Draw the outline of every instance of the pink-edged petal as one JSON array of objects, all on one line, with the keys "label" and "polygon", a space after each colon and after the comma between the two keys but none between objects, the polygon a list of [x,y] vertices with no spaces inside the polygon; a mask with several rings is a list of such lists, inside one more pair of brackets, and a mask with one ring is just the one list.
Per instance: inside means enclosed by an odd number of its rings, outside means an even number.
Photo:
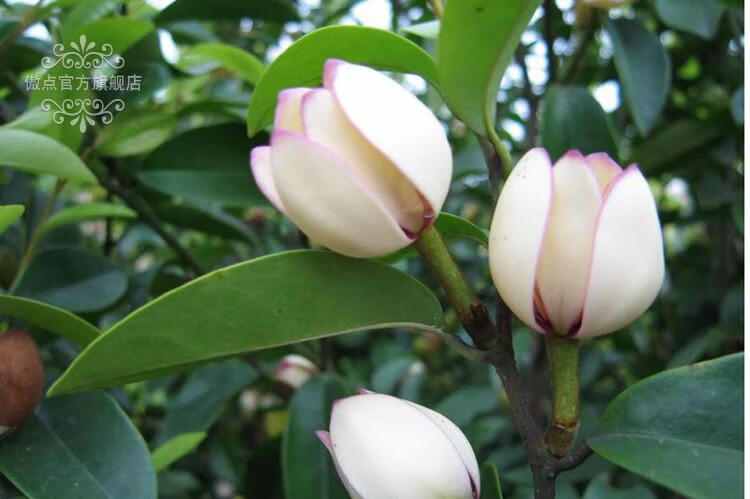
[{"label": "pink-edged petal", "polygon": [[303,133],[303,126],[301,112],[301,103],[303,98],[311,89],[303,87],[284,89],[278,95],[276,108],[274,118],[274,130],[284,130],[301,134]]},{"label": "pink-edged petal", "polygon": [[333,151],[345,161],[360,179],[395,218],[400,225],[410,233],[418,233],[424,224],[424,205],[413,184],[378,150],[354,127],[340,108],[332,92],[326,89],[316,89],[304,96],[302,104],[302,117],[306,136]]},{"label": "pink-edged petal", "polygon": [[645,311],[657,296],[664,277],[664,263],[662,234],[656,206],[647,182],[636,165],[631,165],[614,182],[606,194],[598,221],[582,324],[578,337],[596,336],[623,328]]},{"label": "pink-edged petal", "polygon": [[321,430],[316,430],[315,434],[329,452],[333,461],[337,473],[342,482],[342,483],[352,499],[365,499],[354,488],[346,476],[342,472],[336,456],[333,443],[329,432]]},{"label": "pink-edged petal", "polygon": [[345,255],[364,258],[384,255],[405,247],[412,242],[384,207],[355,176],[343,160],[324,147],[301,135],[283,131],[275,131],[272,136],[272,171],[276,187],[289,217],[313,241]]},{"label": "pink-edged petal", "polygon": [[611,182],[622,173],[622,169],[620,167],[615,161],[611,159],[607,153],[595,153],[586,156],[586,160],[592,169],[600,189],[600,193],[604,193]]},{"label": "pink-edged petal", "polygon": [[250,160],[251,172],[256,183],[259,188],[272,205],[282,213],[287,214],[277,191],[272,174],[271,167],[271,150],[270,146],[260,146],[251,149]]},{"label": "pink-edged petal", "polygon": [[552,197],[552,164],[545,149],[537,148],[531,150],[523,156],[508,178],[499,197],[491,225],[489,245],[489,261],[492,278],[498,291],[505,302],[516,315],[529,326],[540,332],[544,332],[535,319],[533,302],[537,262],[540,254]]},{"label": "pink-edged petal", "polygon": [[536,276],[536,284],[550,323],[555,335],[566,336],[575,334],[580,326],[597,218],[601,202],[601,197],[595,177],[581,154],[576,151],[570,151],[553,166],[553,191],[551,208],[549,212],[548,227],[543,243]]},{"label": "pink-edged petal", "polygon": [[456,499],[473,499],[472,480],[464,465],[460,454],[446,434],[430,417],[410,403],[391,396],[373,393],[366,395],[358,395],[339,400],[332,410],[330,432],[337,460],[342,472],[356,489],[367,498],[392,498],[433,499],[437,497]]},{"label": "pink-edged petal", "polygon": [[331,441],[330,434],[329,432],[322,430],[318,430],[314,433],[323,444],[330,453],[333,453],[333,445]]},{"label": "pink-edged petal", "polygon": [[434,214],[439,212],[447,195],[452,175],[452,154],[444,129],[432,112],[416,97],[390,78],[368,67],[351,64],[338,60],[327,60],[324,70],[324,86],[333,91],[342,110],[352,123],[370,143],[387,157],[411,182],[426,200]]}]

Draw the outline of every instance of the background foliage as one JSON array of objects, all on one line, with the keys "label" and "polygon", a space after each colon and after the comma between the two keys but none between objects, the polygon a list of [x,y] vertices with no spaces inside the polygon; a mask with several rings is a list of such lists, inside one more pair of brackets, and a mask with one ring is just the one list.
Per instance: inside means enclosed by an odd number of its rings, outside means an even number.
[{"label": "background foliage", "polygon": [[[264,130],[280,87],[317,83],[323,60],[331,55],[395,71],[394,76],[420,96],[445,123],[455,154],[454,179],[446,210],[487,229],[493,203],[482,152],[472,131],[486,133],[488,115],[515,159],[535,144],[547,147],[554,158],[571,148],[607,152],[623,164],[637,162],[647,174],[659,206],[667,254],[667,279],[656,304],[625,331],[586,343],[582,353],[582,437],[597,451],[582,467],[561,475],[559,497],[741,497],[735,466],[741,458],[742,412],[735,405],[741,396],[741,356],[702,366],[700,381],[732,404],[702,412],[691,376],[695,369],[669,371],[613,398],[637,381],[669,369],[743,350],[743,16],[741,1],[636,0],[630,7],[605,12],[564,0],[548,0],[533,15],[526,30],[512,31],[524,11],[504,3],[467,32],[461,19],[447,19],[438,42],[439,26],[424,0],[176,1],[161,9],[141,0],[56,0],[39,6],[0,0],[0,312],[7,324],[29,328],[41,346],[48,384],[60,393],[140,381],[104,391],[45,398],[32,420],[0,444],[0,497],[218,497],[317,499],[347,497],[312,430],[326,427],[330,402],[362,385],[436,408],[463,428],[480,459],[499,469],[506,498],[531,497],[531,480],[501,387],[486,365],[467,362],[433,336],[415,335],[397,327],[374,333],[360,332],[244,354],[304,336],[294,328],[305,321],[309,338],[383,323],[419,323],[461,332],[456,316],[446,313],[427,289],[404,274],[322,253],[266,258],[202,277],[189,293],[166,294],[207,271],[309,244],[292,224],[267,204],[248,174],[249,148],[268,141]],[[111,123],[86,130],[54,123],[38,107],[43,99],[81,98],[80,91],[26,91],[26,77],[42,74],[41,57],[51,55],[53,43],[85,37],[112,44],[126,62],[118,74],[143,76],[140,92],[98,92],[105,101],[122,97],[126,106]],[[514,331],[517,361],[532,394],[533,411],[543,421],[549,398],[542,339],[519,324]],[[480,230],[450,246],[469,279],[490,303],[494,297]],[[295,392],[272,378],[277,359],[290,352],[305,354],[324,371]],[[115,333],[75,361],[80,369],[58,379],[84,345],[134,310],[158,299],[132,319],[120,322],[113,332],[144,335],[143,342],[119,345]],[[677,443],[658,454],[647,443],[612,439],[646,417],[656,439],[669,436]],[[501,48],[500,58],[509,61],[496,102],[475,97],[494,87],[490,64],[476,44]],[[407,251],[386,260],[431,287],[438,288],[420,260]],[[658,414],[690,415],[703,424],[723,428],[721,435],[699,435],[695,428],[653,423]],[[391,31],[326,28],[283,50],[317,27],[363,24]],[[443,218],[442,231],[467,236],[460,221]],[[698,465],[686,457],[709,444],[723,455],[701,455]],[[289,320],[259,322],[264,307]],[[647,399],[656,417],[632,410]],[[683,456],[682,468],[658,468]],[[438,67],[416,47],[437,54]],[[85,373],[113,369],[108,379]],[[183,337],[198,349],[179,348]]]}]

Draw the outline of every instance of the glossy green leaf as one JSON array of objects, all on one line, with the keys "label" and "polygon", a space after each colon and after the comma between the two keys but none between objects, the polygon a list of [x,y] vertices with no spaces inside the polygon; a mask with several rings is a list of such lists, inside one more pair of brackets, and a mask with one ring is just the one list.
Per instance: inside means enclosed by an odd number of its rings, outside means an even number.
[{"label": "glossy green leaf", "polygon": [[276,22],[285,22],[297,19],[297,15],[291,3],[284,0],[248,0],[244,1],[230,0],[213,0],[209,2],[202,0],[176,0],[161,11],[156,21],[161,24],[184,20],[227,20],[236,21],[241,18],[245,17],[257,20],[262,20]]},{"label": "glossy green leaf", "polygon": [[437,48],[440,87],[447,104],[457,116],[476,132],[487,136],[487,128],[494,126],[497,95],[501,78],[533,13],[540,4],[540,0],[517,0],[507,1],[485,0],[465,0],[448,2],[442,19]]},{"label": "glossy green leaf", "polygon": [[126,110],[118,114],[111,123],[103,126],[97,137],[97,152],[102,155],[114,157],[129,156],[148,152],[164,143],[172,134],[177,126],[177,120],[174,113],[165,111],[146,108],[132,111]]},{"label": "glossy green leaf", "polygon": [[290,403],[288,421],[282,444],[282,472],[285,495],[286,499],[345,499],[349,498],[337,475],[330,454],[314,433],[317,430],[328,430],[332,404],[336,399],[351,395],[351,392],[342,379],[334,375],[325,374],[308,380],[297,392]]},{"label": "glossy green leaf", "polygon": [[4,166],[35,174],[50,174],[65,179],[76,180],[87,183],[95,183],[96,179],[86,166],[75,153],[58,141],[41,134],[25,130],[2,128],[0,132],[0,166]]},{"label": "glossy green leaf", "polygon": [[36,132],[43,130],[51,124],[51,118],[50,113],[43,111],[41,108],[37,107],[28,110],[12,121],[1,126],[0,129],[18,129]]},{"label": "glossy green leaf", "polygon": [[465,386],[455,391],[435,405],[434,409],[439,412],[459,426],[463,427],[469,423],[479,415],[490,412],[498,408],[499,402],[498,391],[491,386],[479,385],[474,386]]},{"label": "glossy green leaf", "polygon": [[75,312],[83,312],[99,310],[114,304],[126,291],[128,282],[125,272],[116,266],[107,258],[98,254],[71,247],[57,247],[37,254],[22,277],[16,291],[18,295],[44,302]]},{"label": "glossy green leaf", "polygon": [[599,152],[606,152],[616,160],[618,156],[611,126],[607,116],[599,104],[585,88],[577,86],[569,86],[553,85],[548,88],[544,99],[541,117],[541,135],[542,145],[547,149],[553,161],[557,159],[570,149],[578,149],[584,154]]},{"label": "glossy green leaf", "polygon": [[325,251],[292,251],[259,258],[212,272],[161,296],[114,325],[82,353],[50,390],[51,395],[119,384],[156,377],[194,365],[255,350],[353,331],[398,327],[428,331],[441,326],[443,313],[439,302],[432,292],[413,278],[392,268],[366,260],[351,259]]},{"label": "glossy green leaf", "polygon": [[645,28],[640,22],[624,18],[610,20],[607,24],[608,31],[612,39],[615,63],[630,112],[640,133],[645,136],[651,131],[665,104],[671,82],[671,61],[667,52],[656,35]]},{"label": "glossy green leaf", "polygon": [[77,42],[85,35],[87,44],[94,43],[94,50],[103,51],[105,45],[109,45],[114,53],[121,54],[154,29],[154,25],[150,22],[129,17],[118,17],[112,18],[100,19],[82,26],[70,32],[65,39],[67,50],[69,42]]},{"label": "glossy green leaf", "polygon": [[439,34],[440,26],[440,20],[433,20],[412,25],[407,27],[401,28],[402,32],[418,36],[422,38],[431,39],[437,39]]},{"label": "glossy green leaf", "polygon": [[100,19],[115,10],[120,3],[120,0],[82,0],[63,18],[60,29],[63,34],[67,35],[68,40],[72,39],[73,35],[80,30],[83,26]]},{"label": "glossy green leaf", "polygon": [[57,212],[45,221],[40,230],[45,232],[57,227],[86,220],[105,218],[120,218],[133,219],[137,217],[136,212],[125,206],[119,204],[103,202],[95,202],[67,207]]},{"label": "glossy green leaf", "polygon": [[22,319],[49,332],[66,337],[81,346],[85,346],[100,334],[100,330],[90,323],[66,310],[45,303],[30,299],[7,295],[0,295],[0,313],[9,317]]},{"label": "glossy green leaf", "polygon": [[631,488],[623,489],[618,489],[607,483],[606,476],[599,476],[590,482],[585,491],[583,499],[656,499],[654,493],[647,487],[641,484],[637,484]]},{"label": "glossy green leaf", "polygon": [[187,433],[178,435],[172,438],[160,446],[152,452],[151,457],[154,470],[158,472],[166,468],[171,464],[193,451],[203,440],[208,435],[204,432],[196,432],[194,433]]},{"label": "glossy green leaf", "polygon": [[245,362],[238,359],[231,359],[227,361],[207,365],[192,372],[175,396],[170,398],[166,407],[166,415],[157,435],[157,442],[165,442],[186,433],[206,432],[221,414],[229,399],[253,382],[257,377],[256,372]]},{"label": "glossy green leaf", "polygon": [[252,179],[249,169],[249,152],[255,142],[247,137],[244,127],[239,124],[224,124],[190,130],[175,137],[154,150],[144,161],[138,177],[147,186],[163,193],[196,202],[235,206],[246,206],[256,204],[265,204],[265,200]]},{"label": "glossy green leaf", "polygon": [[192,46],[181,52],[177,66],[182,70],[193,72],[200,67],[204,70],[198,72],[205,72],[206,65],[209,70],[221,67],[236,74],[252,85],[257,83],[265,69],[264,65],[257,57],[242,49],[225,43],[206,43]]},{"label": "glossy green leaf", "polygon": [[717,31],[725,7],[716,0],[656,0],[655,4],[657,13],[664,23],[673,28],[691,33],[707,39],[713,38]]},{"label": "glossy green leaf", "polygon": [[722,130],[712,124],[693,120],[679,120],[672,123],[642,143],[636,150],[630,161],[638,164],[648,174],[653,175],[674,164],[682,164],[680,160],[717,140],[722,134]]},{"label": "glossy green leaf", "polygon": [[43,400],[36,413],[19,428],[0,443],[0,472],[26,496],[32,499],[68,499],[157,498],[156,479],[146,444],[127,416],[110,395],[102,392],[89,393]]},{"label": "glossy green leaf", "polygon": [[385,362],[378,366],[373,373],[371,379],[370,386],[373,391],[380,393],[394,393],[400,381],[406,376],[409,369],[416,361],[414,357],[409,356],[407,357],[399,357]]},{"label": "glossy green leaf", "polygon": [[292,87],[320,85],[324,62],[331,58],[343,59],[349,62],[363,64],[382,70],[416,74],[435,84],[437,80],[437,69],[431,57],[417,45],[402,37],[387,31],[373,28],[356,26],[332,26],[316,30],[304,36],[287,48],[265,71],[252,94],[248,109],[247,126],[249,135],[253,136],[272,121],[277,95],[283,89]]},{"label": "glossy green leaf", "polygon": [[7,205],[5,206],[0,206],[0,233],[1,233],[16,220],[22,216],[26,208],[22,205]]},{"label": "glossy green leaf", "polygon": [[486,461],[481,468],[480,499],[503,499],[503,496],[500,484],[500,478],[497,469],[494,464]]},{"label": "glossy green leaf", "polygon": [[587,438],[588,444],[599,454],[616,464],[691,498],[704,499],[730,499],[743,497],[743,375],[744,355],[740,353],[705,362],[663,372],[636,383],[613,400],[602,415],[594,435]]}]

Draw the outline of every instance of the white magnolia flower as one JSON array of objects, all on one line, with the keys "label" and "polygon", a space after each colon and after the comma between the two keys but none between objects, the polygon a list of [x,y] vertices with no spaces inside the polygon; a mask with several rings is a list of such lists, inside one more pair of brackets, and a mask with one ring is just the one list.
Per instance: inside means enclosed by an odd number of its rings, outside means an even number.
[{"label": "white magnolia flower", "polygon": [[664,277],[664,264],[662,235],[655,203],[647,182],[635,164],[623,170],[604,153],[584,157],[576,151],[569,152],[553,166],[545,149],[533,149],[522,158],[509,177],[498,201],[491,228],[489,254],[492,277],[502,298],[519,318],[539,332],[573,338],[597,336],[623,328],[646,310],[657,296]]},{"label": "white magnolia flower", "polygon": [[299,388],[306,381],[313,375],[319,372],[318,367],[310,360],[300,355],[292,354],[283,357],[277,364],[274,376],[275,379],[295,389]]},{"label": "white magnolia flower", "polygon": [[284,90],[279,94],[270,146],[255,147],[251,154],[251,167],[256,183],[269,200],[315,242],[343,254],[356,257],[382,256],[407,246],[432,222],[442,206],[449,188],[452,170],[451,150],[441,124],[426,106],[392,79],[370,68],[329,59],[324,65],[323,88],[295,88]]}]

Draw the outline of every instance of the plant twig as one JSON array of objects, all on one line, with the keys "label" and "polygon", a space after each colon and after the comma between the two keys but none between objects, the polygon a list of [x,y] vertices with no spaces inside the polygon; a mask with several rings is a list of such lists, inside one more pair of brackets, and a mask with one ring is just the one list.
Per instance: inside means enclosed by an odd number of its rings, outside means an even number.
[{"label": "plant twig", "polygon": [[10,47],[11,47],[16,40],[26,29],[34,21],[36,14],[40,8],[44,0],[38,0],[36,4],[28,10],[18,25],[14,28],[12,32],[4,38],[0,44],[0,54],[1,54]]},{"label": "plant twig", "polygon": [[578,361],[579,341],[551,336],[545,336],[550,370],[553,387],[552,411],[547,431],[544,439],[547,449],[554,455],[558,457],[566,456],[570,452],[578,430],[579,422],[579,366]]},{"label": "plant twig", "polygon": [[428,0],[429,3],[434,13],[437,18],[442,18],[444,14],[444,6],[442,0]]},{"label": "plant twig", "polygon": [[568,470],[580,466],[593,452],[592,450],[584,441],[568,455],[555,461],[553,467],[556,473]]},{"label": "plant twig", "polygon": [[557,58],[553,48],[555,36],[555,30],[554,32],[552,13],[556,11],[555,0],[544,0],[543,34],[547,48],[548,76],[548,82],[553,83],[557,81]]}]

